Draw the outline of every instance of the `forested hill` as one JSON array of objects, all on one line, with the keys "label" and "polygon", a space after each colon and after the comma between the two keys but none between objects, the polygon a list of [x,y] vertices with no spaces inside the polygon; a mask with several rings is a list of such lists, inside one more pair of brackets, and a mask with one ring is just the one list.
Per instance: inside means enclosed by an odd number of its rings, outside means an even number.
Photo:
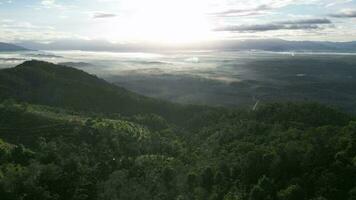
[{"label": "forested hill", "polygon": [[106,82],[98,77],[88,74],[83,71],[73,68],[41,61],[27,61],[20,65],[14,68],[0,70],[0,99],[6,99],[10,98],[31,103],[47,105],[72,109],[79,111],[87,111],[106,113],[117,113],[127,116],[140,113],[154,113],[165,117],[170,120],[177,121],[190,115],[194,115],[195,111],[202,110],[197,106],[187,106],[183,107],[179,105],[142,96]]},{"label": "forested hill", "polygon": [[[306,104],[284,103],[262,105],[255,111],[248,109],[233,110],[191,106],[182,106],[144,97],[107,83],[93,76],[76,69],[35,61],[31,61],[14,68],[0,71],[0,156],[0,200],[206,200],[356,200],[356,121],[355,117],[322,105],[311,103]],[[184,123],[172,123],[177,121],[184,118]]]}]

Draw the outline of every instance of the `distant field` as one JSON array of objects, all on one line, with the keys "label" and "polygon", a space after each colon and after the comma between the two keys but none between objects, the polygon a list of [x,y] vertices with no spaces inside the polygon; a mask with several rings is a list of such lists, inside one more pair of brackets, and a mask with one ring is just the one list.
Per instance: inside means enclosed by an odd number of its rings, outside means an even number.
[{"label": "distant field", "polygon": [[214,69],[210,71],[186,73],[164,73],[160,74],[146,73],[139,70],[122,75],[117,75],[107,79],[129,89],[142,94],[182,103],[196,103],[200,104],[233,106],[238,105],[246,105],[251,106],[259,100],[264,102],[287,101],[314,101],[343,108],[344,110],[354,112],[356,105],[356,92],[353,87],[356,85],[356,56],[344,55],[300,55],[292,56],[284,55],[256,56],[251,55],[251,58],[244,58],[233,60],[217,61]]}]

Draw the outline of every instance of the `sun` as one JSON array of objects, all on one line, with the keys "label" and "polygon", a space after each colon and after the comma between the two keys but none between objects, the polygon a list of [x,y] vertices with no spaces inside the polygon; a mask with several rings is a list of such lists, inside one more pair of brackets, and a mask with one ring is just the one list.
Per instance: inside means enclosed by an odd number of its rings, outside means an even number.
[{"label": "sun", "polygon": [[206,14],[208,11],[203,1],[197,0],[149,0],[151,1],[143,0],[130,0],[126,6],[131,8],[131,13],[129,13],[125,20],[122,20],[120,24],[125,26],[117,30],[118,34],[122,33],[124,30],[132,40],[141,40],[159,43],[186,43],[207,40],[213,37],[212,29]]}]

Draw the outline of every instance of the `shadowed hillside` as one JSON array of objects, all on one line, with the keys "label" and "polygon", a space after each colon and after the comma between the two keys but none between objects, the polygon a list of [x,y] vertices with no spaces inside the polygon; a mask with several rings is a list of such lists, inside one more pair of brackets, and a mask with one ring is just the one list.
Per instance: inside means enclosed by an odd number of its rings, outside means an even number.
[{"label": "shadowed hillside", "polygon": [[[193,114],[193,112],[185,113],[185,109],[181,106],[174,104],[145,97],[131,92],[123,88],[108,83],[101,79],[77,69],[45,62],[32,60],[34,61],[28,61],[14,68],[6,69],[0,71],[0,89],[1,87],[0,99],[12,98],[18,100],[33,103],[67,108],[82,111],[86,111],[110,113],[119,113],[123,115],[131,115],[141,113],[155,113],[172,120],[177,120],[187,115]],[[193,109],[199,110],[199,107],[195,106],[189,109]]]}]

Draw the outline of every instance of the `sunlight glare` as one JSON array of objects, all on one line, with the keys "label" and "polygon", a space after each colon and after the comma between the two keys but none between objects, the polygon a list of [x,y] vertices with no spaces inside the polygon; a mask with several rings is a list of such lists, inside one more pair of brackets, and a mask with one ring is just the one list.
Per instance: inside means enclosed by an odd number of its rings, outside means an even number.
[{"label": "sunlight glare", "polygon": [[172,43],[180,43],[206,40],[211,38],[212,36],[211,28],[208,20],[206,16],[207,9],[204,3],[200,0],[191,1],[187,0],[153,0],[149,1],[135,0],[130,0],[128,5],[134,9],[132,16],[129,20],[129,28],[133,38],[140,38],[144,40],[165,43],[167,42]]}]

